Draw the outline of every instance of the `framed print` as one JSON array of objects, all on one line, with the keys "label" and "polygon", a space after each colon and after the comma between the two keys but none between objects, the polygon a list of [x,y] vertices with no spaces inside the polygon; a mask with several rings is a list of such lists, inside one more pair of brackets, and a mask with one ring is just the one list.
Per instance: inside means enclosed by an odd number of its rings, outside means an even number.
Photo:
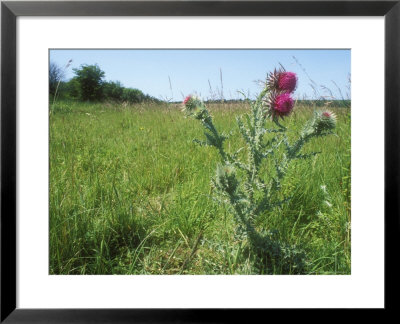
[{"label": "framed print", "polygon": [[394,303],[390,296],[398,282],[392,262],[398,233],[399,93],[399,26],[400,4],[396,1],[151,1],[36,2],[4,1],[1,7],[2,35],[1,64],[1,321],[7,323],[32,322],[232,322],[238,314],[263,314],[269,309],[330,308],[393,309]]}]

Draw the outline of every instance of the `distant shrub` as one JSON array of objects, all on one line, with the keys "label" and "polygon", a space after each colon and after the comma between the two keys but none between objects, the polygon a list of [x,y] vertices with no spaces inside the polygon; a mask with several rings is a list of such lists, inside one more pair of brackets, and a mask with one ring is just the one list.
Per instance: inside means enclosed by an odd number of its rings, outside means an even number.
[{"label": "distant shrub", "polygon": [[62,81],[64,77],[64,73],[63,69],[53,62],[50,62],[49,69],[49,93],[54,96],[56,92],[57,86],[58,85],[60,81]]},{"label": "distant shrub", "polygon": [[103,99],[103,86],[105,74],[100,68],[97,64],[93,65],[81,65],[79,69],[73,69],[76,75],[76,79],[80,86],[80,99],[84,101],[98,101]]},{"label": "distant shrub", "polygon": [[122,100],[131,103],[138,103],[144,101],[145,97],[144,93],[138,89],[126,88],[124,88],[123,91],[122,96]]},{"label": "distant shrub", "polygon": [[79,80],[78,82],[77,78],[72,78],[70,81],[66,82],[64,86],[63,87],[64,91],[62,92],[62,96],[69,99],[80,99],[81,97],[81,90]]},{"label": "distant shrub", "polygon": [[75,76],[68,81],[63,81],[64,73],[65,68],[69,66],[72,60],[70,60],[63,70],[52,62],[49,67],[49,92],[50,102],[55,103],[55,96],[58,99],[70,99],[84,101],[113,101],[131,103],[138,103],[145,102],[160,103],[161,101],[151,96],[144,94],[141,90],[133,88],[126,88],[118,81],[105,81],[105,72],[101,70],[97,64],[93,65],[82,65],[77,69],[73,69]]},{"label": "distant shrub", "polygon": [[124,100],[123,99],[124,88],[120,82],[118,81],[111,81],[109,82],[104,82],[103,89],[103,96],[105,100],[120,101]]}]

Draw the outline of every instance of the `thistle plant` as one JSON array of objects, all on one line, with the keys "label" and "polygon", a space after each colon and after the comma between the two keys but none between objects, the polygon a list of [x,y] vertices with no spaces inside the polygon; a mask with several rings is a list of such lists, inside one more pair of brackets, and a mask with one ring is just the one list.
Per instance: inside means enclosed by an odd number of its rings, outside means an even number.
[{"label": "thistle plant", "polygon": [[[307,159],[317,154],[317,152],[303,154],[302,149],[307,142],[316,137],[321,137],[331,134],[336,125],[336,117],[334,113],[329,111],[316,111],[313,116],[304,126],[297,139],[293,141],[289,141],[287,128],[281,124],[282,120],[289,117],[294,107],[294,102],[292,94],[297,85],[297,75],[281,68],[268,74],[264,88],[254,102],[250,102],[250,112],[236,119],[239,131],[246,145],[233,153],[227,152],[223,144],[229,136],[218,131],[214,125],[212,117],[203,101],[195,96],[187,96],[183,102],[183,110],[186,114],[200,121],[204,128],[205,141],[194,140],[198,145],[215,147],[219,153],[220,161],[216,168],[212,183],[215,200],[226,205],[236,220],[237,226],[236,234],[247,240],[254,257],[254,264],[255,270],[261,273],[267,273],[278,266],[283,273],[303,273],[306,262],[305,253],[296,247],[285,244],[279,241],[277,232],[271,229],[259,229],[256,224],[260,216],[288,202],[292,196],[284,196],[281,190],[283,181],[288,172],[289,164],[298,159]],[[267,160],[273,161],[274,168],[267,168]],[[240,153],[244,148],[247,156]]]}]

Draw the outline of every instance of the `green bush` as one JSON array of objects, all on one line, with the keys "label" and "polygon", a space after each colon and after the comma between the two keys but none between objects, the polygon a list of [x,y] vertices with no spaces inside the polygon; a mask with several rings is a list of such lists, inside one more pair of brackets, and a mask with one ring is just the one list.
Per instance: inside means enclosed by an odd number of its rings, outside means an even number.
[{"label": "green bush", "polygon": [[106,82],[104,83],[103,92],[104,97],[106,100],[119,101],[123,100],[123,96],[124,88],[120,82],[118,81],[109,81],[111,82]]},{"label": "green bush", "polygon": [[103,87],[104,83],[103,79],[105,75],[104,71],[101,70],[99,66],[97,64],[93,65],[81,65],[80,69],[73,69],[76,75],[76,79],[80,86],[80,98],[84,101],[98,101],[103,99]]},{"label": "green bush", "polygon": [[125,101],[132,103],[138,103],[144,101],[145,97],[146,97],[143,93],[143,92],[138,89],[126,88],[123,89],[122,100]]}]

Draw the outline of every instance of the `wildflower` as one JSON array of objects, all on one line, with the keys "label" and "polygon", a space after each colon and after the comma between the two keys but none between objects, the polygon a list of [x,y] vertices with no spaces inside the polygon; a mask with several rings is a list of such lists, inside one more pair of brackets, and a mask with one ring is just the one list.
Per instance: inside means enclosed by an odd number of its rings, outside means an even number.
[{"label": "wildflower", "polygon": [[268,75],[267,80],[267,85],[271,91],[285,92],[292,93],[295,89],[297,85],[297,76],[295,73],[291,72],[287,72],[282,68],[283,69],[276,70],[276,69]]},{"label": "wildflower", "polygon": [[190,95],[188,96],[184,99],[183,104],[186,105],[192,98],[192,96]]},{"label": "wildflower", "polygon": [[191,112],[192,111],[197,107],[201,105],[201,100],[195,96],[192,95],[188,95],[183,101],[183,110],[187,112]]},{"label": "wildflower", "polygon": [[332,118],[336,120],[336,116],[333,112],[329,111],[325,111],[322,113],[323,117],[328,118]]},{"label": "wildflower", "polygon": [[322,112],[320,111],[315,113],[314,117],[308,127],[306,127],[305,132],[309,135],[313,134],[316,135],[321,135],[332,130],[336,127],[337,119],[336,115],[332,112],[328,110]]},{"label": "wildflower", "polygon": [[205,122],[207,121],[209,122],[211,117],[209,113],[201,99],[195,96],[189,95],[185,99],[184,98],[182,111],[186,113],[188,116],[192,116],[196,119],[201,120]]},{"label": "wildflower", "polygon": [[324,129],[325,130],[331,130],[335,128],[336,127],[337,119],[336,115],[332,112],[328,110],[326,110],[320,114],[319,123],[320,127]]},{"label": "wildflower", "polygon": [[283,118],[283,116],[286,116],[290,114],[294,106],[294,101],[291,97],[289,93],[281,93],[283,94],[272,93],[269,98],[267,102],[267,103],[269,107],[269,112],[273,117],[277,116]]},{"label": "wildflower", "polygon": [[279,90],[291,93],[294,91],[297,85],[297,76],[295,73],[291,72],[283,72],[279,74],[278,82],[278,86]]}]

